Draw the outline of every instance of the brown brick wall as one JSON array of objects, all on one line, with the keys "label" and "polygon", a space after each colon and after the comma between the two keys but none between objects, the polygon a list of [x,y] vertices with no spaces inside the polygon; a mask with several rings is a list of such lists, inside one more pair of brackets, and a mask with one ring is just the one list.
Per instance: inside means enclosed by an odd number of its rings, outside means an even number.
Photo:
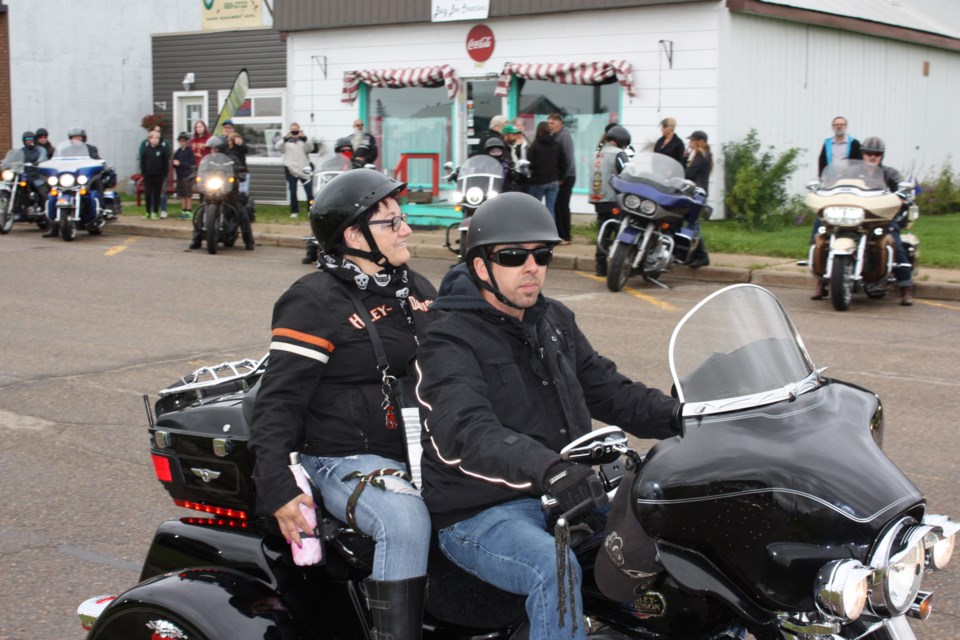
[{"label": "brown brick wall", "polygon": [[0,1],[0,158],[9,150],[12,138],[12,114],[11,101],[9,39],[8,17],[7,8],[4,2]]}]

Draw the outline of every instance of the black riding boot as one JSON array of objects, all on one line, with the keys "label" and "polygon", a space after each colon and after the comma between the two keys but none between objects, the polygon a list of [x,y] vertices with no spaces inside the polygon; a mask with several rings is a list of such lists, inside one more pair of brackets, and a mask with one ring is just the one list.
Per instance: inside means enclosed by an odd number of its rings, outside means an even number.
[{"label": "black riding boot", "polygon": [[422,630],[423,608],[427,578],[424,576],[405,580],[389,581],[377,581],[368,579],[364,582],[367,592],[367,601],[372,614],[375,630],[373,636],[374,640],[422,640]]},{"label": "black riding boot", "polygon": [[710,263],[708,252],[707,252],[703,238],[701,236],[688,262],[688,266],[694,269],[709,265]]},{"label": "black riding boot", "polygon": [[50,237],[55,237],[59,236],[59,223],[54,222],[49,225],[49,229],[41,236],[45,238]]},{"label": "black riding boot", "polygon": [[303,264],[313,264],[317,263],[318,259],[318,250],[319,248],[316,242],[312,241],[307,244],[305,256],[301,259]]},{"label": "black riding boot", "polygon": [[199,249],[201,246],[203,236],[203,232],[200,230],[194,229],[191,242],[188,249]]}]

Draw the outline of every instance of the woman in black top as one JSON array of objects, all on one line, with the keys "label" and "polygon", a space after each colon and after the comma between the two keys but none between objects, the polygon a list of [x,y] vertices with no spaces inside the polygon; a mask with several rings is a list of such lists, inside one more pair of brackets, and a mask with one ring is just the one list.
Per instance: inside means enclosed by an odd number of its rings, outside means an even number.
[{"label": "woman in black top", "polygon": [[156,131],[151,131],[148,136],[147,144],[143,148],[140,155],[140,166],[146,199],[145,219],[159,218],[166,179],[169,171],[170,157],[170,151],[161,141],[161,134]]},{"label": "woman in black top", "polygon": [[[301,451],[302,465],[322,497],[324,508],[334,516],[353,524],[376,541],[371,577],[365,581],[370,602],[385,603],[383,609],[372,606],[378,637],[419,638],[431,525],[426,507],[408,478],[401,408],[385,386],[386,375],[402,379],[417,349],[417,337],[429,319],[428,307],[437,292],[427,280],[406,267],[411,254],[406,242],[412,233],[395,197],[406,185],[370,169],[355,169],[334,178],[320,191],[311,211],[311,226],[320,248],[318,271],[300,279],[275,303],[269,361],[256,401],[250,445],[256,456],[254,476],[262,509],[274,514],[283,535],[297,545],[308,526],[299,509],[301,504],[313,507],[312,497],[301,492],[287,466],[290,452]],[[390,365],[383,372],[378,350]]]},{"label": "woman in black top", "polygon": [[535,138],[528,148],[527,157],[530,163],[530,175],[526,192],[539,200],[543,200],[551,215],[555,218],[555,205],[566,164],[562,147],[551,132],[547,122],[543,121],[537,125]]},{"label": "woman in black top", "polygon": [[670,156],[682,164],[685,162],[683,158],[685,149],[682,141],[675,135],[676,119],[668,117],[661,121],[660,126],[662,135],[656,142],[654,148],[654,152]]}]

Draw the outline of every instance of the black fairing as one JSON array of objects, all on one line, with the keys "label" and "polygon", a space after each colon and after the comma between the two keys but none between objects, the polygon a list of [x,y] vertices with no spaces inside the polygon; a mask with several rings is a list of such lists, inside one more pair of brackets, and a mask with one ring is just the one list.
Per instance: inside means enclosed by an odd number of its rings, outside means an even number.
[{"label": "black fairing", "polygon": [[[923,496],[877,446],[867,425],[875,421],[881,405],[873,393],[836,381],[784,403],[700,418],[686,418],[684,437],[662,441],[651,450],[633,490],[637,515],[650,535],[673,546],[688,549],[732,579],[736,587],[756,597],[758,605],[771,610],[814,610],[813,587],[817,571],[832,558],[855,558],[866,563],[874,541],[894,518],[909,512],[919,520],[923,514]],[[683,585],[691,589],[713,591],[705,571],[702,583]]]}]

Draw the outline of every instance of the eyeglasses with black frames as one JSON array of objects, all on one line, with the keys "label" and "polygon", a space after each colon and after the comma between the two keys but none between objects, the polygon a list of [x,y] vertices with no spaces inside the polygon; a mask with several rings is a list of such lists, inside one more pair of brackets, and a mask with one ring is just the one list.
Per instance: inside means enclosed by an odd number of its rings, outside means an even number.
[{"label": "eyeglasses with black frames", "polygon": [[539,266],[547,266],[552,262],[553,256],[553,247],[540,247],[533,249],[528,249],[517,247],[509,247],[488,254],[489,259],[502,266],[514,268],[519,267],[525,264],[529,255],[533,256],[535,263]]},{"label": "eyeglasses with black frames", "polygon": [[407,222],[408,215],[405,211],[403,213],[385,220],[378,220],[368,221],[368,225],[388,225],[393,232],[399,232],[403,223]]}]

